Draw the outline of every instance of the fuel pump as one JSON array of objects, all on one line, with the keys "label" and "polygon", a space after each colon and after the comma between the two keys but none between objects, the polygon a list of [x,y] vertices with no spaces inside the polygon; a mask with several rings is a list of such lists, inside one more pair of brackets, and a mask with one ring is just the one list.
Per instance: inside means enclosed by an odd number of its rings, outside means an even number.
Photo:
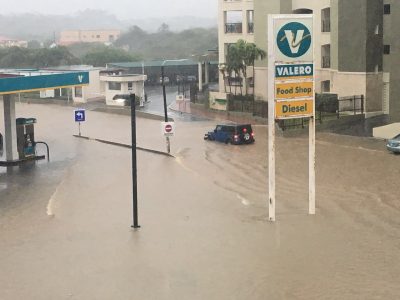
[{"label": "fuel pump", "polygon": [[35,157],[36,149],[35,137],[34,130],[34,125],[36,122],[36,118],[19,118],[16,120],[17,140],[17,148],[20,160],[23,160]]}]

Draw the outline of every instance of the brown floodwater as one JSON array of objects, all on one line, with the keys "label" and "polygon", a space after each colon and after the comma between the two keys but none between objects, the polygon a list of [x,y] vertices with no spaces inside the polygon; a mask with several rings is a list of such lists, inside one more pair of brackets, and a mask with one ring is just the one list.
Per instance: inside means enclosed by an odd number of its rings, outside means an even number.
[{"label": "brown floodwater", "polygon": [[[54,105],[17,104],[17,116],[37,117],[36,137],[51,144],[51,163],[41,161],[34,165],[0,171],[0,299],[302,299],[400,299],[400,202],[398,180],[400,176],[400,157],[386,152],[383,141],[322,133],[317,134],[317,215],[308,216],[308,147],[307,132],[285,135],[278,133],[277,142],[277,223],[268,222],[268,191],[267,126],[255,126],[256,144],[246,146],[235,146],[202,140],[204,133],[216,126],[214,121],[185,122],[177,120],[176,136],[171,139],[173,158],[138,151],[139,221],[142,228],[138,231],[132,231],[130,150],[72,137],[78,132],[73,120],[73,108]],[[128,117],[88,111],[82,135],[130,144],[130,125]],[[138,146],[164,151],[165,145],[159,121],[138,119]]]}]

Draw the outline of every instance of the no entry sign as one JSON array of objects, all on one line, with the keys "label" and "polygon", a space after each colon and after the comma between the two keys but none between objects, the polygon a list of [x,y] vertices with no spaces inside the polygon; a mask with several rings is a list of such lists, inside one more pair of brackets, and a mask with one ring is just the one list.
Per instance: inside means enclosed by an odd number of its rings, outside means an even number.
[{"label": "no entry sign", "polygon": [[161,128],[162,130],[162,134],[165,136],[173,136],[175,132],[175,126],[174,122],[162,122]]}]

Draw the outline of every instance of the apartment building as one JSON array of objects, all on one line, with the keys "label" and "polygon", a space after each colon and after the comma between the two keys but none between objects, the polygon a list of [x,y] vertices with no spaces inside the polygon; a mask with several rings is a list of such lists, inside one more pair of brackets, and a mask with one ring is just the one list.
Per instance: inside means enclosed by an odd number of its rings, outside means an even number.
[{"label": "apartment building", "polygon": [[[394,0],[278,0],[272,1],[258,0],[220,0],[220,20],[222,20],[220,27],[220,62],[224,62],[227,45],[241,38],[253,43],[267,51],[267,14],[314,14],[314,31],[316,78],[316,93],[334,93],[342,97],[356,95],[364,95],[367,116],[389,114],[392,120],[400,120],[400,102],[396,98],[400,93],[400,85],[394,84],[400,75],[398,70],[400,42],[396,35],[400,24],[400,1]],[[255,85],[255,99],[267,100],[267,60],[256,62]],[[245,26],[248,21],[246,10],[253,9],[253,18],[252,33],[231,33],[227,16],[233,11],[242,11],[242,19],[236,22]]]},{"label": "apartment building", "polygon": [[[224,64],[229,45],[236,43],[240,38],[250,43],[255,43],[254,34],[254,0],[219,0],[219,18],[218,16],[219,24],[219,62]],[[219,77],[220,92],[223,92],[224,88],[224,84],[222,76]]]},{"label": "apartment building", "polygon": [[60,34],[59,44],[65,46],[78,43],[96,43],[94,42],[108,44],[112,43],[119,38],[121,34],[121,30],[68,30],[66,31],[62,31]]}]

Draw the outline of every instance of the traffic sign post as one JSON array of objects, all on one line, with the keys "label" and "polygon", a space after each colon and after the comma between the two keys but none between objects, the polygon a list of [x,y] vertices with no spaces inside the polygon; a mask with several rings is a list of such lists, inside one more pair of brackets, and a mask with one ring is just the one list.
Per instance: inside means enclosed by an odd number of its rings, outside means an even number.
[{"label": "traffic sign post", "polygon": [[315,89],[314,85],[315,79],[313,35],[313,15],[268,15],[268,95],[269,113],[268,117],[269,151],[269,220],[274,222],[276,218],[275,163],[275,121],[294,118],[309,118],[309,214],[315,214]]},{"label": "traffic sign post", "polygon": [[161,125],[162,134],[166,137],[170,137],[174,136],[175,132],[175,123],[173,122],[162,122]]},{"label": "traffic sign post", "polygon": [[75,123],[76,121],[79,125],[79,136],[81,136],[81,122],[85,122],[86,120],[86,114],[85,109],[77,109],[74,111]]}]

